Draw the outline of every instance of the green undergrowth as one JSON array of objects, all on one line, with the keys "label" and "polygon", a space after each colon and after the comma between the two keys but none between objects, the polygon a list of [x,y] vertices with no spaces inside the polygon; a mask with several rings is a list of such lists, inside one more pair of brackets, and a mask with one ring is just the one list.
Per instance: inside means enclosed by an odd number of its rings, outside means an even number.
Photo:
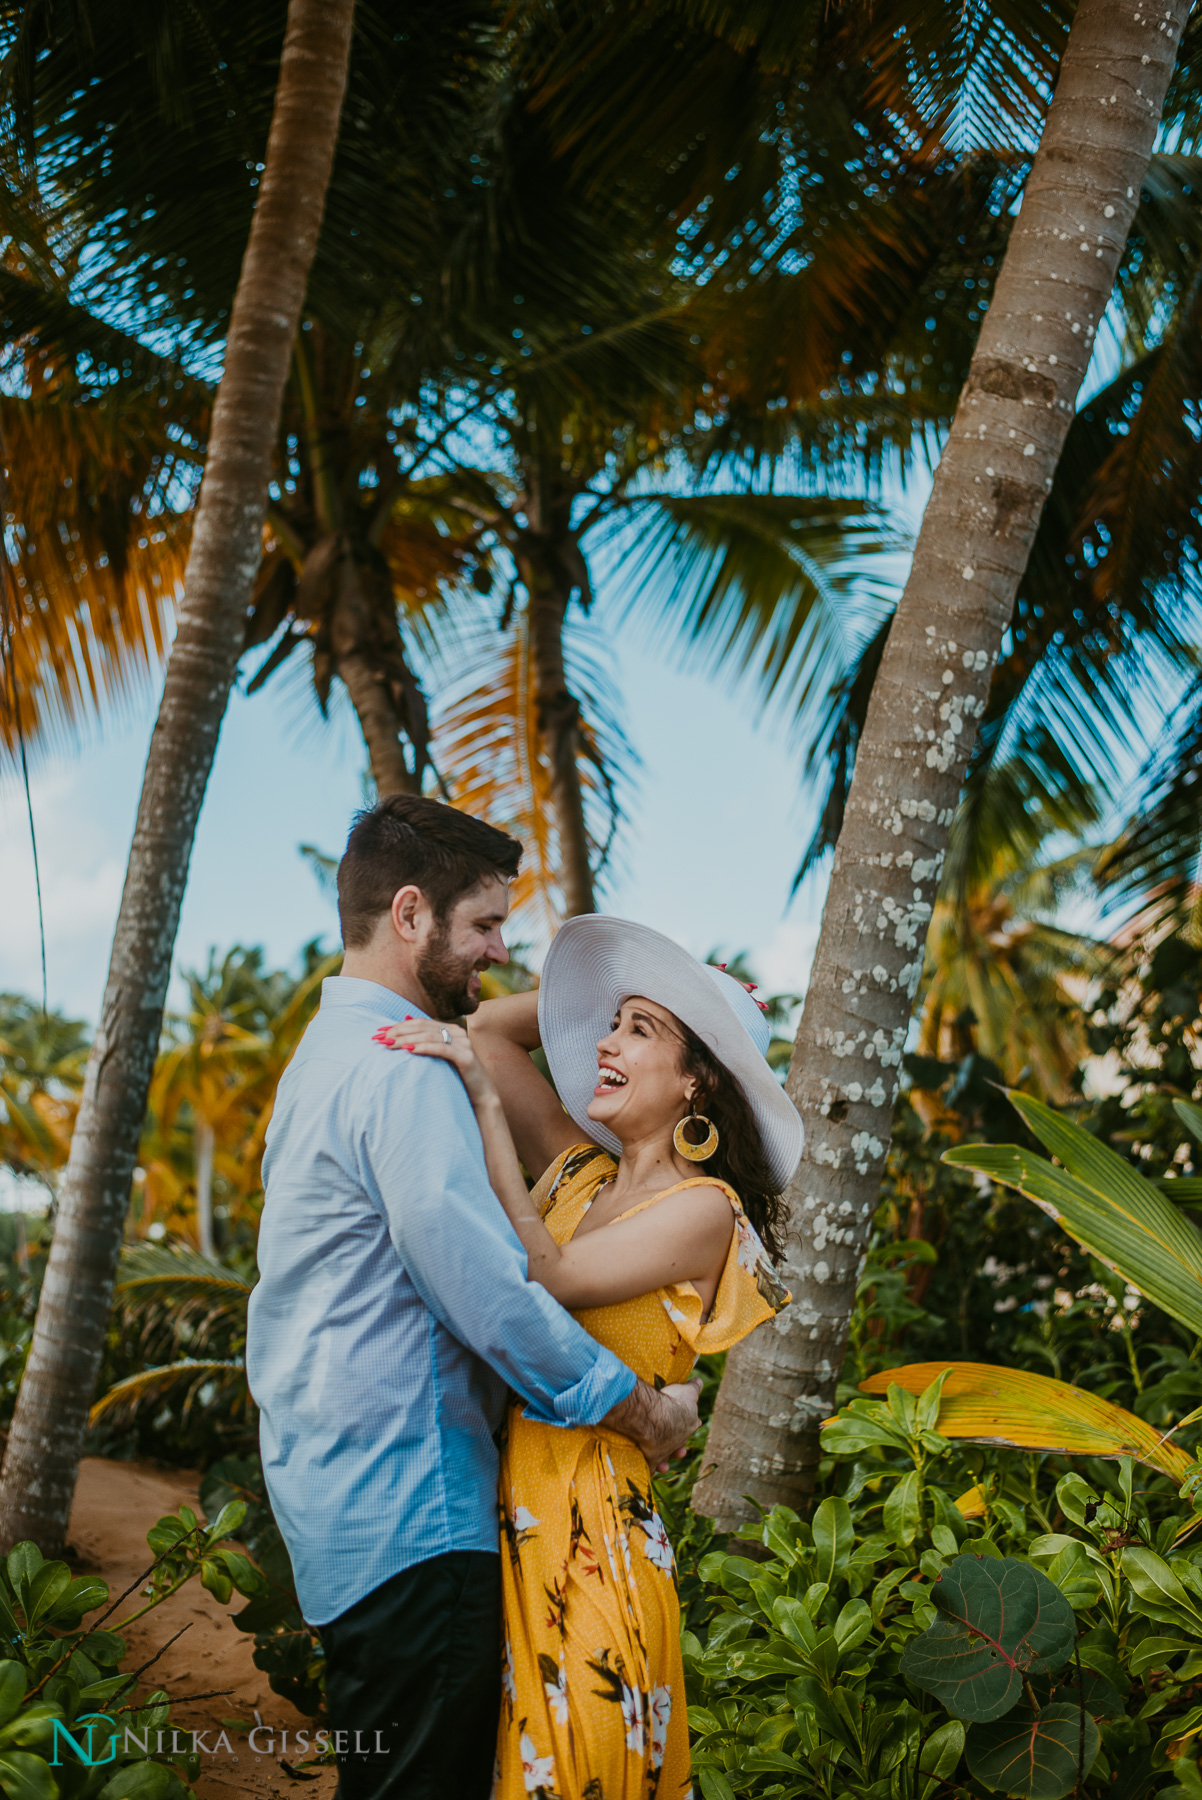
[{"label": "green undergrowth", "polygon": [[1197,1754],[1202,1720],[1202,1464],[1181,1487],[1133,1462],[1077,1461],[955,1445],[937,1434],[938,1390],[917,1399],[894,1386],[885,1402],[860,1399],[824,1431],[825,1490],[808,1521],[783,1506],[741,1532],[752,1555],[733,1542],[708,1549],[683,1578],[688,1600],[684,1637],[696,1784],[704,1800],[964,1800],[1002,1793],[1027,1799],[1202,1800]]}]

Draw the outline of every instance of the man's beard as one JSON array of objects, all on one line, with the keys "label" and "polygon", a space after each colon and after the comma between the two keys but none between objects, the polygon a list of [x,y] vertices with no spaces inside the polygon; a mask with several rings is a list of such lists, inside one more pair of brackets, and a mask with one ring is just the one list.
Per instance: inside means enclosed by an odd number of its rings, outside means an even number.
[{"label": "man's beard", "polygon": [[450,947],[448,930],[440,929],[430,940],[416,963],[416,971],[430,1005],[432,1016],[439,1020],[448,1021],[474,1012],[479,1004],[479,999],[471,994],[469,984],[471,975],[478,967],[477,959],[455,956]]}]

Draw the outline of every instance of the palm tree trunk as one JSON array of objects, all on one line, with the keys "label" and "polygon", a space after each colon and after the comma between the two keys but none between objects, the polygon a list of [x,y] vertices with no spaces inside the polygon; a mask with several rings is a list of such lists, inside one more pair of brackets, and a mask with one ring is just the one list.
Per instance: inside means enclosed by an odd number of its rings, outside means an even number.
[{"label": "palm tree trunk", "polygon": [[215,1145],[214,1127],[206,1121],[198,1121],[195,1128],[196,1202],[198,1248],[203,1255],[211,1258],[215,1255],[214,1241],[212,1191]]},{"label": "palm tree trunk", "polygon": [[566,918],[595,911],[595,901],[580,767],[581,731],[579,703],[569,688],[564,660],[563,635],[570,590],[533,559],[521,558],[519,564],[529,597],[529,615],[538,727],[551,769],[551,795],[558,837],[560,877]]},{"label": "palm tree trunk", "polygon": [[802,1500],[812,1489],[818,1421],[830,1413],[886,1153],[902,1053],[951,823],[990,678],[1135,209],[1189,4],[1168,0],[1154,11],[1080,0],[1039,149],[926,510],[909,580],[893,622],[873,691],[834,864],[805,1010],[789,1073],[788,1091],[806,1119],[806,1153],[793,1185],[786,1276],[794,1303],[729,1357],[694,1505],[729,1528],[761,1507]]},{"label": "palm tree trunk", "polygon": [[113,1280],[162,1015],[194,832],[244,636],[244,622],[259,562],[268,483],[284,388],[324,206],[346,82],[354,0],[290,0],[264,173],[234,303],[176,636],[149,753],[98,1029],[88,1068],[35,1328],[0,1481],[0,1544],[32,1539],[51,1554],[62,1544],[109,1314]]},{"label": "palm tree trunk", "polygon": [[[380,798],[393,793],[421,794],[427,736],[426,711],[420,688],[409,670],[397,618],[397,606],[390,579],[366,562],[360,564],[344,539],[335,579],[336,584],[328,628],[332,665],[348,691],[369,755],[372,775]],[[414,771],[408,768],[400,735],[403,729],[413,745]]]}]

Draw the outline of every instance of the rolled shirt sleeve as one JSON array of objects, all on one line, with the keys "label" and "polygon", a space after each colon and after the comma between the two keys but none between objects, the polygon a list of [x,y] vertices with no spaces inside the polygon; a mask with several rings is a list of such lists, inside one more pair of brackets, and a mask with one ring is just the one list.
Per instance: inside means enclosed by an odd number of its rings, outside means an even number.
[{"label": "rolled shirt sleeve", "polygon": [[527,1416],[552,1425],[595,1425],[633,1390],[634,1373],[594,1339],[538,1283],[527,1280],[526,1254],[489,1182],[480,1133],[469,1098],[457,1072],[447,1062],[399,1053],[375,1088],[362,1140],[363,1183],[385,1216],[390,1238],[423,1302],[444,1327],[496,1371],[526,1403]]}]

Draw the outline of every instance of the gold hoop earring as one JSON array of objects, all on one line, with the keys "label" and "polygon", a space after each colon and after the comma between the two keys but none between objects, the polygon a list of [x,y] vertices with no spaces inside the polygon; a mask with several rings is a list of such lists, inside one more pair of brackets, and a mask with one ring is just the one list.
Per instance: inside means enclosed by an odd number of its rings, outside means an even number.
[{"label": "gold hoop earring", "polygon": [[[719,1134],[712,1122],[706,1116],[691,1112],[676,1125],[673,1136],[674,1145],[678,1153],[689,1161],[699,1162],[712,1158],[719,1144]],[[707,1134],[701,1142],[695,1144],[686,1137],[685,1127],[695,1121],[700,1126],[707,1127]]]}]

